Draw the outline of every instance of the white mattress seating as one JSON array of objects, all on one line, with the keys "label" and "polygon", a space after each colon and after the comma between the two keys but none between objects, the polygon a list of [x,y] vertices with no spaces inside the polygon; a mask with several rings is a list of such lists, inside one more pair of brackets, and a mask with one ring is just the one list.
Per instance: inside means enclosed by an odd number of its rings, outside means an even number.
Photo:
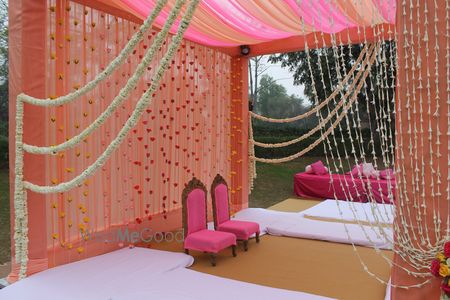
[{"label": "white mattress seating", "polygon": [[[234,220],[250,221],[258,223],[260,226],[260,236],[267,234],[267,227],[277,221],[281,219],[289,219],[298,217],[300,215],[296,212],[283,212],[266,209],[260,208],[246,208],[236,213],[236,214],[230,218]],[[209,221],[208,226],[209,229],[214,229],[214,223]]]},{"label": "white mattress seating", "polygon": [[327,298],[305,293],[267,287],[228,279],[184,269],[193,263],[193,258],[187,254],[138,248],[130,249],[126,248],[106,254],[50,269],[33,275],[0,290],[0,300],[122,300],[139,299],[208,300],[212,298],[216,300],[243,299],[287,299],[300,300],[304,299],[319,300]]},{"label": "white mattress seating", "polygon": [[127,248],[53,268],[33,275],[0,290],[0,300],[63,300],[67,299],[80,300],[87,300],[116,299],[114,295],[119,291],[135,285],[148,285],[163,273],[180,268],[189,267],[193,262],[193,258],[183,253],[168,252],[136,247],[132,249]]},{"label": "white mattress seating", "polygon": [[332,221],[343,221],[347,223],[355,223],[359,222],[363,224],[374,224],[372,225],[380,224],[386,226],[392,225],[394,218],[394,206],[391,204],[369,203],[350,202],[339,200],[329,199],[301,212],[302,215],[308,218],[312,218],[317,220]]},{"label": "white mattress seating", "polygon": [[392,249],[393,232],[391,228],[383,228],[384,235],[387,235],[387,240],[379,230],[379,228],[368,226],[364,226],[353,224],[347,224],[335,222],[318,221],[309,219],[300,216],[295,220],[281,220],[268,226],[268,233],[272,235],[293,237],[326,241],[339,243],[352,244],[361,246],[374,247],[381,249]]}]

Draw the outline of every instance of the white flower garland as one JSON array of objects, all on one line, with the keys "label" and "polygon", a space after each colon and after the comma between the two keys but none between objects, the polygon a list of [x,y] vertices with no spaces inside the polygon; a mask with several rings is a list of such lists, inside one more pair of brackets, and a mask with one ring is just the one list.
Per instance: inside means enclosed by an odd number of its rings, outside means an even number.
[{"label": "white flower garland", "polygon": [[[19,279],[26,277],[27,264],[28,258],[28,225],[25,188],[40,193],[50,193],[63,192],[75,187],[91,175],[107,161],[112,153],[118,148],[132,128],[136,125],[147,106],[151,103],[152,95],[156,91],[165,72],[182,41],[184,34],[187,29],[200,0],[192,0],[189,5],[181,21],[176,34],[173,38],[168,50],[165,54],[161,61],[157,71],[153,78],[151,87],[142,95],[137,104],[135,109],[122,128],[117,136],[97,160],[78,176],[70,181],[52,187],[48,186],[39,186],[23,180],[23,101],[34,104],[34,100],[23,96],[17,98],[16,127],[16,131],[15,192],[14,198],[15,210],[15,235],[14,233],[16,256],[16,260],[20,265]],[[66,98],[63,98],[61,102],[66,104]],[[184,3],[185,0],[181,0],[177,3]],[[171,19],[166,22],[174,22]],[[177,19],[176,15],[171,18]]]},{"label": "white flower garland", "polygon": [[[321,142],[325,140],[328,136],[330,134],[334,131],[342,119],[347,115],[348,111],[353,104],[357,101],[357,92],[351,97],[349,102],[345,105],[341,113],[326,131],[322,133],[321,137],[320,137],[306,148],[295,154],[283,158],[271,159],[267,158],[251,157],[256,161],[267,163],[281,163],[293,160],[304,155],[306,153],[313,149]],[[368,65],[371,66],[376,57],[376,50],[370,60]],[[356,88],[359,91],[365,82],[364,80],[361,80]],[[370,67],[365,70],[364,75],[364,79],[370,72]]]},{"label": "white flower garland", "polygon": [[[368,55],[364,61],[354,80],[342,98],[331,112],[329,112],[326,118],[320,121],[318,125],[306,133],[299,137],[285,142],[275,143],[264,143],[256,141],[253,141],[253,144],[260,147],[269,148],[274,148],[285,147],[299,142],[309,137],[315,133],[321,129],[319,128],[324,128],[327,123],[336,115],[339,109],[343,106],[350,94],[359,93],[363,85],[358,85],[359,89],[355,87],[359,80],[365,81],[368,74],[367,72],[364,72],[366,65],[368,65],[370,56],[373,56],[374,51],[369,51]],[[360,78],[363,73],[364,73],[363,78]],[[370,49],[373,50],[373,48]]]},{"label": "white flower garland", "polygon": [[252,191],[254,186],[254,180],[257,176],[256,167],[256,162],[254,158],[256,156],[255,155],[253,132],[252,120],[250,116],[249,121],[249,138],[248,153],[249,157],[248,166],[248,173],[249,189],[249,193],[250,195]]},{"label": "white flower garland", "polygon": [[[337,96],[343,89],[346,85],[350,78],[352,78],[355,71],[361,62],[363,58],[367,51],[372,52],[376,44],[371,44],[368,50],[367,45],[363,48],[358,58],[355,62],[348,74],[339,84],[337,88],[323,101],[318,105],[306,112],[297,116],[289,118],[278,119],[266,117],[255,113],[250,111],[251,116],[257,119],[268,122],[275,123],[288,123],[297,121],[305,118],[317,112],[321,109]],[[360,71],[357,72],[360,73]]]},{"label": "white flower garland", "polygon": [[22,101],[18,100],[16,103],[16,126],[15,149],[15,184],[14,197],[15,221],[14,230],[15,252],[15,259],[16,263],[20,264],[19,279],[25,278],[26,273],[26,269],[28,258],[28,249],[27,251],[28,237],[27,233],[28,227],[27,205],[26,196],[26,192],[23,185],[23,159],[24,155],[23,148],[23,109],[24,105]]}]

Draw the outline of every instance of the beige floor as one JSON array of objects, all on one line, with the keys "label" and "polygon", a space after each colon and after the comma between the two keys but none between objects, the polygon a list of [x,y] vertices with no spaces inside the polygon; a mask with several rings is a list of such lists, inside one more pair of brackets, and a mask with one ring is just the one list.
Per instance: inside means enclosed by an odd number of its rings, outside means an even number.
[{"label": "beige floor", "polygon": [[[385,293],[385,287],[366,273],[363,269],[356,254],[351,245],[333,243],[311,240],[270,236],[266,235],[261,238],[261,244],[256,244],[252,239],[248,252],[244,252],[241,247],[236,258],[231,257],[231,251],[224,251],[218,256],[216,268],[211,266],[207,255],[200,253],[190,253],[195,257],[195,262],[191,269],[223,277],[274,287],[305,292],[339,299],[372,300],[384,299]],[[387,281],[390,275],[390,266],[372,249],[361,247],[357,247],[358,252],[369,267],[370,271]],[[309,200],[288,199],[270,208],[282,211],[300,211],[318,203],[317,201]],[[151,248],[174,251],[183,251],[182,243],[151,245]],[[390,251],[382,251],[389,257],[393,256]]]}]

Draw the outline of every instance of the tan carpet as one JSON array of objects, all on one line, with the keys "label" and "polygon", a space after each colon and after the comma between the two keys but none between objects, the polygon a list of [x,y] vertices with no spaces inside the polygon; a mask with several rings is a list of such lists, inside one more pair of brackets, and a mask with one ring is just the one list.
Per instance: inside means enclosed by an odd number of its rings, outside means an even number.
[{"label": "tan carpet", "polygon": [[[217,259],[217,267],[211,267],[207,254],[191,252],[195,259],[195,264],[190,268],[194,270],[219,276],[268,286],[310,293],[340,299],[354,299],[377,300],[384,299],[385,293],[385,286],[379,283],[364,271],[351,245],[333,243],[302,239],[270,236],[266,235],[261,238],[260,244],[256,244],[253,239],[249,244],[249,252],[244,252],[240,246],[236,259],[231,256],[231,250],[223,251]],[[388,281],[390,274],[390,269],[388,265],[374,250],[363,247],[357,247],[360,254],[372,272]],[[270,208],[282,211],[300,211],[318,203],[318,201],[293,199],[288,199]],[[176,243],[169,244],[151,244],[152,248],[173,251],[183,251],[182,244]],[[392,257],[391,251],[383,251],[387,256]]]}]

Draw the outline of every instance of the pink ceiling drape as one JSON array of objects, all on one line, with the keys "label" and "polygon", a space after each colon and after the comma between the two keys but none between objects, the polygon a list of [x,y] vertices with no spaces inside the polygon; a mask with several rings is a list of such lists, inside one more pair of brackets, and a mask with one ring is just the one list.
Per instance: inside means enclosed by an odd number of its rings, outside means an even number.
[{"label": "pink ceiling drape", "polygon": [[[308,34],[317,31],[328,33],[336,33],[349,28],[387,23],[391,24],[395,23],[396,0],[362,0],[357,2],[340,0],[333,1],[319,0],[255,0],[251,1],[245,0],[203,0],[200,5],[186,34],[186,38],[208,46],[227,47],[245,44],[254,44],[296,36]],[[155,4],[155,0],[112,0],[123,6],[126,5],[137,17],[144,19]],[[173,7],[175,0],[169,0],[169,4],[157,20],[157,25],[162,26],[166,19],[168,11]]]}]

